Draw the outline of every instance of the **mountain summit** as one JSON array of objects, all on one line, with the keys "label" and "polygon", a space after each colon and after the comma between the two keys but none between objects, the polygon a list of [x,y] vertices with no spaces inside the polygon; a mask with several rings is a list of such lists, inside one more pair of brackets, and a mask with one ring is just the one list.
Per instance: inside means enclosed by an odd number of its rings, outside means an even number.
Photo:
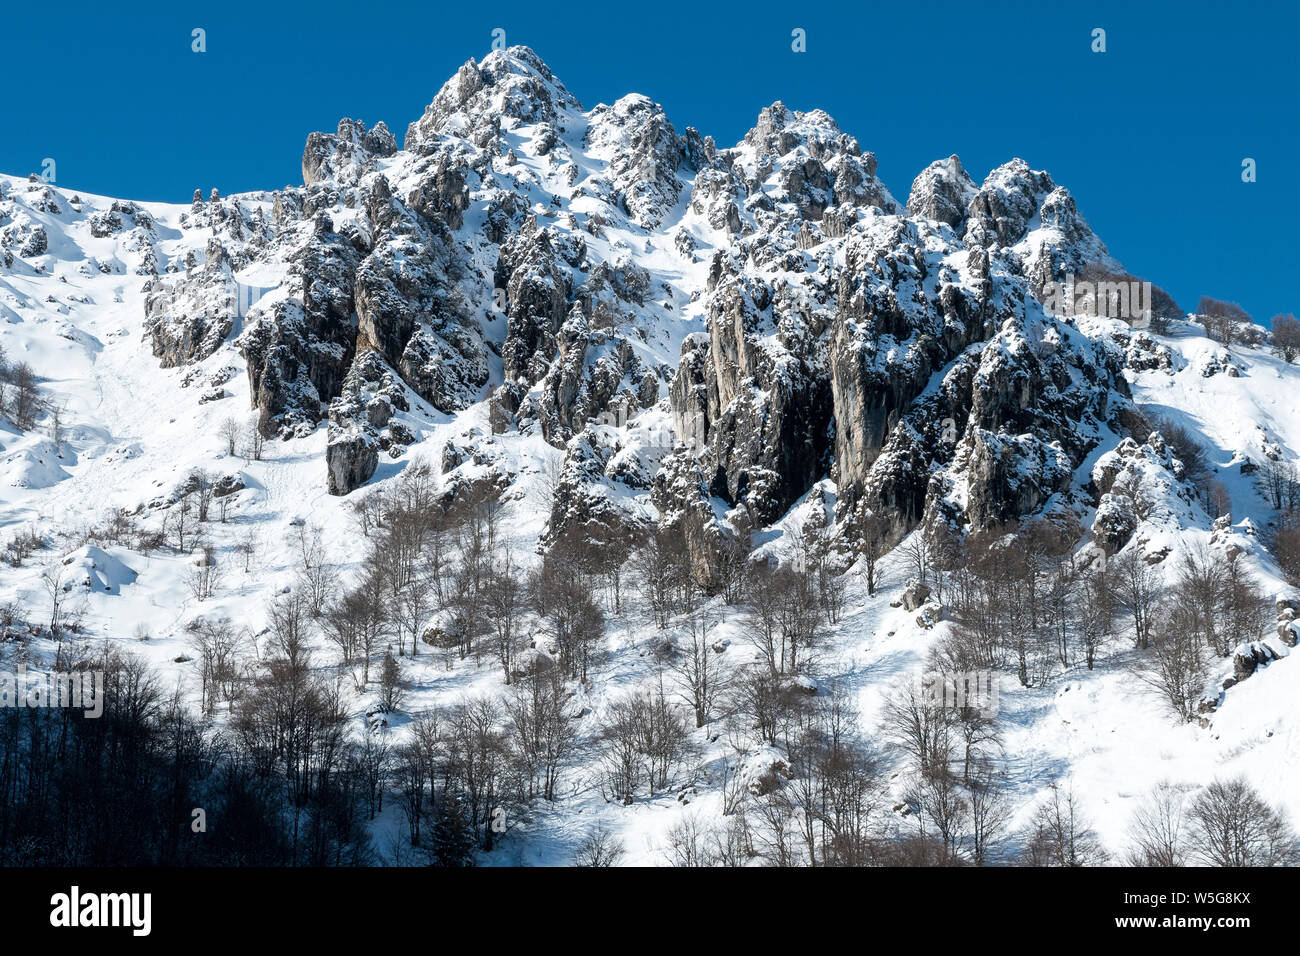
[{"label": "mountain summit", "polygon": [[[640,680],[673,659],[709,601],[727,621],[705,651],[731,662],[760,629],[737,611],[742,576],[788,568],[848,601],[819,625],[817,668],[768,663],[782,695],[815,696],[848,685],[865,714],[880,714],[873,674],[958,657],[947,637],[979,631],[964,572],[1007,586],[1020,567],[1034,586],[1011,602],[1032,623],[998,624],[961,666],[1006,666],[1018,679],[1011,736],[1038,760],[1014,784],[1027,799],[1046,766],[1066,762],[1101,791],[1120,764],[1160,762],[1167,748],[1204,778],[1223,752],[1253,775],[1270,759],[1295,760],[1296,737],[1256,733],[1284,714],[1294,611],[1270,530],[1283,527],[1300,431],[1292,409],[1298,373],[1247,328],[1219,342],[1112,258],[1065,188],[1016,157],[977,181],[954,154],[920,171],[903,203],[877,177],[877,158],[824,112],[767,105],[739,144],[724,148],[639,94],[586,110],[530,48],[514,47],[462,65],[398,142],[386,123],[347,119],[305,142],[301,186],[166,205],[76,194],[43,182],[0,178],[0,341],[8,358],[0,515],[14,554],[58,546],[54,568],[85,600],[85,633],[122,640],[135,632],[158,665],[186,674],[188,640],[212,619],[259,621],[268,603],[316,587],[321,634],[334,592],[363,572],[363,553],[391,539],[413,500],[445,517],[488,506],[497,525],[472,525],[482,547],[509,542],[508,571],[544,575],[559,562],[610,588],[614,617],[625,614],[618,576],[634,552],[651,611],[608,632],[602,675]],[[1215,744],[1170,726],[1149,741],[1120,741],[1118,713],[1158,722],[1120,671],[1093,672],[1101,649],[1122,643],[1117,623],[1071,624],[1037,588],[1046,579],[1080,588],[1113,565],[1148,568],[1172,587],[1215,554],[1278,603],[1215,632],[1212,665],[1187,695],[1185,718],[1213,729]],[[385,618],[426,704],[487,680],[466,657],[490,629],[448,595],[481,592],[483,581],[457,578],[434,610],[405,603]],[[617,709],[564,642],[539,622],[529,639],[530,668],[563,658],[588,723]],[[770,728],[744,753],[709,758],[742,761],[751,793],[767,793],[796,769]],[[29,605],[45,601],[38,571],[19,557],[5,588]],[[355,709],[374,715],[368,649]],[[414,660],[421,643],[445,649],[445,670]],[[1250,705],[1235,686],[1255,673],[1268,674]],[[814,643],[798,614],[789,651]],[[227,574],[224,591],[198,584],[214,566]],[[506,679],[534,673],[507,654]],[[395,603],[414,592],[386,578]],[[1140,652],[1157,646],[1138,622]],[[714,718],[693,699],[698,727]]]}]

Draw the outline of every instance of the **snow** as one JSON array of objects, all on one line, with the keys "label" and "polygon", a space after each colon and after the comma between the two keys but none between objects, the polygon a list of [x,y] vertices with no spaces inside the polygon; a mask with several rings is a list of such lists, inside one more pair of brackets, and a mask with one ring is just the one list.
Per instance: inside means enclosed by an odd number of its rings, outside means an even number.
[{"label": "snow", "polygon": [[[233,362],[242,372],[222,385],[227,397],[199,404],[189,368],[160,369],[142,334],[143,296],[124,235],[94,238],[88,221],[114,200],[83,194],[79,213],[70,205],[71,190],[57,188],[62,212],[21,211],[49,234],[49,251],[0,272],[0,342],[11,361],[29,361],[62,407],[61,432],[0,430],[0,540],[33,529],[58,549],[36,554],[22,568],[0,568],[0,603],[15,599],[39,615],[49,602],[40,577],[46,563],[61,562],[82,609],[88,640],[121,643],[196,695],[185,627],[199,616],[225,615],[260,632],[270,598],[293,584],[298,527],[315,526],[345,575],[355,573],[361,557],[351,507],[359,497],[421,462],[437,472],[445,443],[473,444],[490,462],[467,461],[439,481],[503,470],[515,478],[502,515],[503,531],[526,565],[546,524],[546,473],[563,455],[535,433],[492,436],[484,401],[453,417],[414,407],[408,422],[421,438],[397,460],[384,459],[372,483],[340,499],[325,492],[325,430],[268,444],[262,461],[228,455],[217,429],[228,415],[247,422],[252,404],[242,362],[228,344],[199,366],[204,376]],[[1293,714],[1300,695],[1300,662],[1287,653],[1226,693],[1205,727],[1175,721],[1129,667],[1125,641],[1116,641],[1093,671],[1076,665],[1034,689],[1004,681],[999,699],[1019,823],[1025,822],[1049,781],[1071,780],[1104,843],[1120,849],[1136,801],[1160,781],[1196,788],[1220,777],[1244,773],[1267,799],[1300,819],[1300,725]],[[1175,369],[1129,373],[1134,399],[1199,434],[1232,501],[1232,537],[1269,593],[1291,593],[1259,538],[1273,514],[1241,463],[1274,448],[1290,460],[1300,459],[1299,370],[1261,349],[1233,347],[1230,358],[1241,374],[1202,374],[1224,349],[1177,322],[1172,335],[1151,337],[1176,355]],[[588,764],[568,766],[556,805],[535,808],[485,864],[567,864],[579,840],[599,821],[621,835],[627,848],[626,864],[663,864],[665,833],[686,815],[719,815],[721,762],[729,751],[715,726],[698,733],[708,773],[694,793],[664,795],[625,806],[605,802]],[[874,728],[887,690],[918,672],[951,623],[922,627],[914,614],[891,606],[908,582],[898,554],[882,562],[879,594],[868,600],[859,567],[852,571],[848,605],[821,663],[820,686],[835,682],[850,692],[868,728]],[[688,205],[690,182],[653,234],[626,220],[586,239],[596,258],[613,261],[619,248],[634,249],[656,292],[645,311],[647,336],[634,344],[650,361],[675,366],[683,341],[704,331],[702,305],[689,292],[705,287],[711,248],[720,238]],[[193,557],[76,543],[79,530],[102,524],[115,508],[158,526],[172,492],[193,468],[240,475],[246,487],[232,496],[227,521],[206,526],[224,576],[217,595],[198,602],[187,584]],[[656,630],[635,607],[611,622],[607,654],[579,695],[583,739],[590,743],[612,699],[659,676],[646,647]],[[405,662],[411,686],[405,712],[503,691],[492,664],[446,666],[439,655],[427,652]],[[1169,483],[1161,509],[1138,529],[1148,551],[1171,548],[1163,567],[1172,569],[1181,550],[1210,540],[1210,518]],[[592,179],[609,175],[604,152],[579,149],[591,116],[565,104],[561,137],[580,166],[573,197],[559,211],[583,219],[607,207],[582,193]],[[629,421],[620,452],[651,476],[670,445],[671,417],[663,404]],[[179,219],[190,206],[140,203],[155,223],[158,255],[172,262],[203,253],[208,230],[182,230]],[[509,130],[521,182],[549,183],[560,173],[532,148],[537,127],[522,121]],[[780,523],[758,534],[765,554],[784,555],[812,494]],[[733,663],[750,655],[741,622],[722,609],[716,637]],[[285,271],[262,263],[234,275],[244,285],[275,290]],[[393,800],[376,825],[376,847],[383,855],[403,826]],[[801,119],[801,135],[839,136],[829,118],[816,111]],[[686,262],[670,241],[680,226],[700,243],[694,262]],[[745,755],[741,776],[757,777],[776,756],[761,750]],[[1022,244],[1027,255],[1060,234],[1035,222]],[[1119,438],[1108,433],[1078,471],[1088,476]],[[648,108],[642,98],[625,98],[602,110],[621,118]],[[608,490],[653,515],[648,496],[611,483]],[[247,571],[235,542],[252,532],[261,544]],[[23,204],[27,182],[0,176],[5,197]],[[480,195],[465,215],[467,229],[477,230],[488,204]],[[1108,320],[1078,320],[1079,335],[1106,335]],[[889,342],[879,342],[879,361],[902,361]],[[354,693],[351,702],[360,730],[366,699]],[[753,148],[740,147],[740,165],[755,166]],[[391,732],[400,737],[407,718],[396,715]],[[619,133],[602,127],[598,144]],[[394,160],[395,191],[405,188]],[[502,337],[499,320],[487,334]]]}]

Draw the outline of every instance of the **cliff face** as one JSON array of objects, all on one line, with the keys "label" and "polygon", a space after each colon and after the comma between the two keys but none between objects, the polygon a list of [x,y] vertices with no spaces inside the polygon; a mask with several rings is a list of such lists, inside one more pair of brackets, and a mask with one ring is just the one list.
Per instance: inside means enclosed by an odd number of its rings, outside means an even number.
[{"label": "cliff face", "polygon": [[[824,113],[768,106],[739,145],[725,150],[691,128],[679,131],[652,100],[635,95],[586,111],[532,51],[519,46],[461,66],[398,145],[386,126],[344,119],[335,134],[312,133],[303,152],[303,186],[256,197],[197,200],[185,228],[211,230],[205,260],[171,265],[152,283],[148,327],[154,353],[168,366],[201,361],[230,339],[243,355],[264,435],[294,434],[328,423],[327,487],[344,495],[372,478],[382,453],[398,458],[416,438],[395,416],[417,405],[452,417],[484,402],[492,434],[538,434],[566,454],[565,478],[552,506],[549,536],[619,514],[610,489],[649,490],[661,522],[693,515],[700,542],[727,534],[725,512],[738,507],[762,525],[778,520],[823,478],[836,482],[836,518],[847,528],[864,509],[884,511],[899,535],[922,520],[956,518],[978,528],[1020,518],[1071,487],[1075,471],[1128,400],[1117,356],[1041,308],[1048,284],[1092,265],[1121,272],[1079,214],[1069,193],[1018,159],[994,170],[978,186],[954,155],[920,172],[904,205],[878,180],[876,160]],[[248,310],[237,307],[229,290],[240,275],[273,271],[278,283]]]}]

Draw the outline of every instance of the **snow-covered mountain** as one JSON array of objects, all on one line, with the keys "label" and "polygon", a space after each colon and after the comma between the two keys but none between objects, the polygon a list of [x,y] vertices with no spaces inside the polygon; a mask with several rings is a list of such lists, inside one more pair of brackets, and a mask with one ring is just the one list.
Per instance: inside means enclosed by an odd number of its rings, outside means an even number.
[{"label": "snow-covered mountain", "polygon": [[[1122,613],[1104,626],[1091,666],[1067,652],[1031,676],[1013,667],[1000,685],[998,762],[1010,794],[1004,858],[1052,783],[1069,783],[1111,854],[1124,852],[1135,807],[1162,780],[1194,792],[1217,778],[1244,775],[1270,804],[1300,813],[1300,677],[1288,584],[1271,547],[1282,505],[1266,480],[1300,456],[1299,370],[1274,354],[1263,334],[1225,346],[1159,295],[1138,322],[1057,307],[1063,285],[1131,280],[1052,177],[1015,158],[976,182],[953,155],[922,170],[904,204],[877,177],[876,158],[825,114],[769,105],[740,144],[724,149],[636,93],[587,111],[530,49],[516,47],[461,66],[399,143],[386,124],[347,120],[306,140],[302,186],[169,205],[104,198],[33,180],[0,177],[0,341],[11,373],[0,439],[0,539],[12,542],[0,579],[0,603],[11,602],[0,659],[50,663],[60,643],[50,621],[51,585],[79,615],[68,640],[131,650],[198,700],[194,622],[227,617],[262,642],[276,597],[303,587],[304,552],[339,570],[329,585],[341,594],[363,571],[366,503],[425,478],[442,508],[491,501],[521,578],[562,541],[679,541],[710,621],[710,646],[733,681],[753,664],[752,611],[728,600],[727,565],[736,548],[801,570],[810,541],[846,590],[809,671],[788,677],[813,696],[844,695],[885,761],[879,784],[883,833],[912,834],[925,819],[899,747],[889,745],[885,702],[899,681],[932,664],[960,624],[941,551],[946,541],[1004,539],[1010,556],[1028,552],[1019,531],[1051,525],[1070,539],[1057,558],[1082,574],[1133,553],[1172,589],[1190,557],[1221,553],[1278,610],[1225,637],[1183,721],[1153,687]],[[701,770],[664,794],[615,801],[600,783],[603,740],[622,694],[665,682],[665,641],[678,651],[699,610],[675,608],[663,629],[636,596],[607,607],[603,642],[587,680],[569,683],[579,745],[565,760],[559,799],[526,802],[487,861],[566,863],[596,822],[622,837],[628,863],[665,862],[684,825],[722,822],[737,776],[754,799],[800,778],[791,752],[725,731],[724,706],[692,734]],[[407,697],[398,714],[376,718],[374,685],[340,682],[355,735],[382,721],[401,742],[419,710],[509,694],[496,662],[402,649]],[[16,364],[36,372],[42,406],[19,415]],[[549,661],[553,637],[537,614],[527,625],[529,650]],[[404,825],[395,799],[373,825],[377,847]],[[316,667],[333,674],[339,651],[315,628]],[[204,521],[186,518],[193,495],[206,496]],[[220,725],[235,707],[227,700],[209,716]],[[429,633],[452,626],[430,608]],[[175,534],[193,520],[189,548]],[[1205,467],[1182,460],[1199,446]]]}]

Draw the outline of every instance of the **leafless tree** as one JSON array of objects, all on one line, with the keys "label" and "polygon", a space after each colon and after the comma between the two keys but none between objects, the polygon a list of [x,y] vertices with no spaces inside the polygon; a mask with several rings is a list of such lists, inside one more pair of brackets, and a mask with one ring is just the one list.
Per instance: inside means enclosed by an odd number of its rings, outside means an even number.
[{"label": "leafless tree", "polygon": [[918,774],[908,790],[906,799],[920,810],[933,826],[941,842],[945,859],[953,861],[960,859],[966,842],[966,834],[970,821],[970,805],[957,777],[949,768],[943,767],[927,775]]},{"label": "leafless tree", "polygon": [[187,584],[192,595],[196,601],[203,602],[214,596],[221,583],[221,568],[218,561],[215,548],[210,545],[205,545],[199,551],[199,556],[191,561],[187,574]]},{"label": "leafless tree", "polygon": [[881,512],[868,510],[864,506],[858,520],[859,547],[862,557],[868,591],[868,596],[874,596],[877,584],[877,566],[879,561],[888,552],[890,528],[888,519]]},{"label": "leafless tree", "polygon": [[643,597],[660,629],[666,628],[673,613],[689,612],[696,604],[696,584],[690,571],[689,556],[679,536],[660,530],[650,535],[633,557],[633,571]]},{"label": "leafless tree", "polygon": [[1190,809],[1190,830],[1194,857],[1204,865],[1226,867],[1265,866],[1291,866],[1300,862],[1300,846],[1284,814],[1264,801],[1245,779],[1240,777],[1225,781],[1215,781],[1193,800]]},{"label": "leafless tree", "polygon": [[198,521],[204,522],[208,520],[211,504],[214,494],[213,479],[211,474],[202,469],[192,469],[187,476],[185,486],[188,495],[192,496],[196,506]]},{"label": "leafless tree", "polygon": [[500,563],[490,570],[484,588],[484,606],[486,619],[490,625],[497,658],[501,665],[506,685],[511,683],[518,655],[524,643],[521,622],[527,607],[527,592],[521,581],[521,572],[514,562],[513,555],[506,549],[499,559]]},{"label": "leafless tree", "polygon": [[581,559],[573,554],[563,555],[553,550],[530,579],[529,589],[532,604],[541,621],[544,632],[549,635],[559,653],[560,666],[573,678],[586,681],[597,647],[604,637],[604,616],[583,580]]},{"label": "leafless tree", "polygon": [[197,533],[197,515],[191,493],[182,493],[164,515],[163,524],[164,536],[169,539],[172,546],[177,552],[188,553],[193,550]]},{"label": "leafless tree", "polygon": [[494,702],[484,697],[457,706],[448,716],[445,739],[449,760],[449,771],[464,795],[467,821],[480,835],[484,850],[491,850],[497,835],[490,823],[499,818],[509,823],[505,807],[515,805],[517,780],[509,742],[503,724],[503,713]]},{"label": "leafless tree", "polygon": [[246,631],[237,628],[228,617],[201,618],[192,631],[194,647],[198,653],[200,665],[201,701],[205,713],[211,714],[218,702],[222,700],[233,702],[237,696],[241,673],[239,657],[247,636]]},{"label": "leafless tree", "polygon": [[693,711],[696,727],[703,727],[711,720],[718,700],[725,690],[725,676],[719,654],[714,650],[712,633],[717,621],[708,611],[700,609],[685,617],[684,632],[677,643],[672,668],[683,698]]},{"label": "leafless tree", "polygon": [[1109,856],[1087,819],[1072,786],[1063,788],[1053,782],[1049,787],[1047,798],[1039,805],[1032,819],[1026,848],[1029,860],[1033,865],[1063,867],[1096,866],[1106,863]]},{"label": "leafless tree", "polygon": [[241,556],[245,575],[251,572],[260,544],[260,537],[254,527],[248,527],[237,536],[234,545],[235,553]]},{"label": "leafless tree", "polygon": [[512,698],[506,704],[512,732],[511,737],[523,768],[528,799],[538,796],[551,801],[556,800],[559,777],[562,767],[575,750],[577,742],[576,717],[572,709],[571,698],[558,671],[553,668],[524,677],[515,687]]},{"label": "leafless tree", "polygon": [[1293,462],[1289,460],[1281,460],[1275,461],[1266,457],[1259,466],[1261,481],[1273,507],[1279,510],[1294,511],[1300,501],[1300,473]]},{"label": "leafless tree", "polygon": [[1239,305],[1215,299],[1208,296],[1202,296],[1198,303],[1197,313],[1205,327],[1209,337],[1226,345],[1231,345],[1237,336],[1238,323],[1249,324],[1252,320],[1249,314]]},{"label": "leafless tree", "polygon": [[1195,627],[1194,612],[1180,606],[1175,606],[1162,625],[1152,636],[1149,655],[1138,672],[1139,676],[1162,696],[1181,719],[1189,721],[1196,719],[1198,703],[1209,679],[1209,669],[1205,646]]},{"label": "leafless tree", "polygon": [[51,607],[49,627],[50,634],[57,639],[61,637],[67,621],[67,609],[70,603],[72,582],[67,568],[61,561],[55,560],[46,565],[41,574],[41,583],[49,598]]},{"label": "leafless tree", "polygon": [[1271,321],[1273,345],[1286,362],[1293,363],[1300,354],[1300,321],[1292,314],[1280,314],[1273,317]]},{"label": "leafless tree", "polygon": [[1288,582],[1294,586],[1300,585],[1300,518],[1289,516],[1278,524],[1279,526],[1273,535],[1272,550]]},{"label": "leafless tree", "polygon": [[225,444],[227,455],[235,456],[242,429],[240,423],[233,417],[226,417],[221,422],[218,429],[219,436]]},{"label": "leafless tree", "polygon": [[625,855],[626,851],[622,840],[615,835],[603,824],[597,824],[580,842],[575,853],[574,864],[583,867],[615,867]]},{"label": "leafless tree", "polygon": [[908,680],[902,682],[887,696],[883,714],[885,731],[901,750],[913,759],[920,775],[924,777],[947,772],[956,747],[958,717],[954,708],[944,706],[925,691],[918,681]]},{"label": "leafless tree", "polygon": [[1008,794],[1009,788],[1004,774],[997,769],[991,760],[981,759],[975,763],[969,774],[968,795],[970,810],[971,856],[976,865],[983,866],[991,861],[995,845],[1006,831],[1012,817],[1012,809]]},{"label": "leafless tree", "polygon": [[737,604],[743,596],[746,582],[748,565],[753,548],[753,519],[747,508],[742,506],[730,514],[732,531],[724,535],[717,563],[716,575],[725,603],[729,605]]},{"label": "leafless tree", "polygon": [[300,591],[279,594],[268,606],[269,642],[270,650],[295,667],[305,667],[311,656],[310,646],[314,633],[309,602]]},{"label": "leafless tree", "polygon": [[421,841],[421,824],[425,816],[426,787],[429,780],[428,768],[419,747],[412,742],[396,748],[393,764],[393,779],[400,801],[401,808],[408,824],[408,831],[411,846],[419,846]]},{"label": "leafless tree", "polygon": [[610,705],[601,738],[600,761],[603,791],[610,798],[629,804],[644,787],[651,796],[680,785],[695,774],[695,748],[686,722],[671,704],[660,687],[657,691],[635,692],[616,700]]},{"label": "leafless tree", "polygon": [[898,551],[908,570],[909,574],[922,584],[927,584],[930,576],[932,553],[931,541],[924,528],[918,528],[903,542]]},{"label": "leafless tree", "polygon": [[256,418],[246,426],[244,433],[245,449],[245,457],[255,461],[261,461],[264,455],[265,438],[260,430]]},{"label": "leafless tree", "polygon": [[360,663],[363,669],[360,684],[362,690],[368,683],[369,648],[373,648],[375,638],[386,624],[381,583],[377,594],[367,592],[365,583],[373,577],[365,576],[358,587],[347,591],[331,605],[324,615],[324,629],[327,638],[339,648],[343,666],[351,668]]},{"label": "leafless tree", "polygon": [[307,597],[313,616],[318,618],[323,615],[339,590],[339,576],[337,566],[330,561],[320,526],[303,524],[298,527],[298,541],[299,563],[297,574],[297,585]]},{"label": "leafless tree", "polygon": [[1167,782],[1162,782],[1152,789],[1137,807],[1129,826],[1130,846],[1125,857],[1130,866],[1179,867],[1187,864],[1188,819],[1185,791]]},{"label": "leafless tree", "polygon": [[1132,620],[1135,643],[1139,649],[1146,649],[1150,644],[1154,624],[1159,615],[1164,595],[1163,576],[1157,568],[1146,561],[1142,553],[1136,549],[1129,549],[1121,553],[1109,562],[1114,586],[1115,595],[1121,608],[1128,612]]},{"label": "leafless tree", "polygon": [[773,675],[802,674],[812,667],[818,647],[825,633],[824,613],[821,607],[815,574],[805,566],[783,566],[774,568],[767,564],[757,564],[752,568],[746,629],[747,637]]},{"label": "leafless tree", "polygon": [[379,693],[378,708],[381,713],[388,714],[400,710],[405,698],[405,684],[400,665],[394,655],[390,651],[385,654],[381,665],[378,686]]},{"label": "leafless tree", "polygon": [[1081,572],[1076,616],[1081,644],[1087,669],[1093,669],[1098,652],[1112,635],[1119,605],[1113,573],[1104,565]]},{"label": "leafless tree", "polygon": [[43,406],[37,377],[31,366],[25,361],[20,361],[9,369],[8,378],[13,387],[9,394],[8,408],[9,414],[15,425],[21,430],[28,430],[34,426]]}]

